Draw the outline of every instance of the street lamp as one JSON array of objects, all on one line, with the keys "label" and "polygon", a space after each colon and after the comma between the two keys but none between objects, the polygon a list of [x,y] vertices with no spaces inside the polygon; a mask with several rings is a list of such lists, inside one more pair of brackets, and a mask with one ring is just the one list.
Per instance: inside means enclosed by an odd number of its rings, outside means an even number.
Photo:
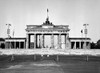
[{"label": "street lamp", "polygon": [[10,28],[11,24],[5,24],[8,26],[7,31],[8,38],[10,38]]},{"label": "street lamp", "polygon": [[[11,24],[5,24],[8,26],[7,31],[8,39],[9,42],[10,35],[10,28]],[[8,44],[9,49],[10,47],[11,49],[11,46],[10,41]]]},{"label": "street lamp", "polygon": [[87,32],[87,26],[90,24],[84,24],[82,25],[86,28],[84,30],[85,38],[87,38],[87,34],[88,30]]},{"label": "street lamp", "polygon": [[88,33],[87,26],[90,24],[84,24],[82,25],[86,28],[84,28],[85,40],[85,48],[87,48],[86,45],[87,33]]},{"label": "street lamp", "polygon": [[[85,37],[85,48],[87,49],[86,41],[87,37],[87,31],[88,33],[87,28],[87,26],[90,24],[83,24],[84,28],[85,27],[84,31]],[[86,59],[88,62],[89,57],[87,54]]]}]

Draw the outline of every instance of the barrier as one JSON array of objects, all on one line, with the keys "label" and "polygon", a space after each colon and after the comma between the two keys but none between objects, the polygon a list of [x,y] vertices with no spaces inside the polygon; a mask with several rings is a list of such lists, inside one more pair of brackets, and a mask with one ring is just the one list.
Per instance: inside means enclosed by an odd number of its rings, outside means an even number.
[{"label": "barrier", "polygon": [[88,55],[99,56],[100,54],[100,50],[98,49],[68,49],[64,50],[60,49],[0,49],[0,55],[14,55],[12,54],[17,55],[32,55],[36,54],[45,55]]}]

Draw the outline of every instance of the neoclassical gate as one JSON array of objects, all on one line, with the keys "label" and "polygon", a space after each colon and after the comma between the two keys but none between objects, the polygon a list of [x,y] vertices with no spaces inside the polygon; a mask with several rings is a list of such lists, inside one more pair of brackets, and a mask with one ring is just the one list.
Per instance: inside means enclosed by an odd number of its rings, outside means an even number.
[{"label": "neoclassical gate", "polygon": [[[45,22],[46,23],[44,23],[41,25],[27,25],[26,31],[27,39],[26,44],[26,48],[32,48],[36,49],[41,48],[48,48],[46,47],[51,48],[62,48],[62,44],[65,45],[65,48],[69,47],[68,43],[69,45],[69,35],[68,31],[69,31],[68,25],[56,25],[52,24],[49,20],[49,18],[47,18]],[[49,42],[49,43],[47,46],[46,44]],[[48,40],[47,37],[47,36],[49,36]]]}]

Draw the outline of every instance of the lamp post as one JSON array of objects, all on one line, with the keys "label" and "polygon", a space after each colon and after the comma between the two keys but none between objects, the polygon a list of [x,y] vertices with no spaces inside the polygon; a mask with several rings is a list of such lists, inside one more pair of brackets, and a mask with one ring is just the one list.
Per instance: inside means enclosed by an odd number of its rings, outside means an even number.
[{"label": "lamp post", "polygon": [[85,48],[87,48],[86,45],[87,33],[88,33],[87,26],[90,24],[84,24],[82,25],[86,28],[84,28],[85,40]]},{"label": "lamp post", "polygon": [[11,24],[5,24],[8,26],[7,30],[8,38],[10,38],[10,28]]},{"label": "lamp post", "polygon": [[[85,49],[87,49],[87,47],[86,42],[88,30],[87,32],[87,26],[90,24],[84,24],[82,25],[86,28],[84,28],[85,40]],[[86,59],[87,62],[89,60],[89,56],[87,54]]]},{"label": "lamp post", "polygon": [[[7,30],[8,40],[9,42],[10,34],[10,28],[11,24],[5,24],[8,26]],[[8,44],[9,48],[11,48],[10,41]]]},{"label": "lamp post", "polygon": [[84,24],[82,25],[86,28],[84,30],[85,38],[87,38],[87,26],[90,24]]},{"label": "lamp post", "polygon": [[[7,28],[7,34],[8,34],[8,42],[10,37],[10,26],[11,26],[11,24],[6,24],[9,27]],[[11,55],[11,61],[13,61],[14,60],[14,55],[13,54]],[[8,44],[10,47],[9,47],[11,49],[11,43],[9,42],[9,44]],[[13,31],[13,37],[14,37],[14,31]],[[9,44],[10,44],[10,45]]]}]

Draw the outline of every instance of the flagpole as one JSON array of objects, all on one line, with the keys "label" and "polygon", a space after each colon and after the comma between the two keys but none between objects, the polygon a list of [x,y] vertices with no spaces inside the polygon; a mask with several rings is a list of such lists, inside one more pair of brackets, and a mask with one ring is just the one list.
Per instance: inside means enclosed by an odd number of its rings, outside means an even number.
[{"label": "flagpole", "polygon": [[47,7],[47,18],[49,18],[48,13],[49,11]]},{"label": "flagpole", "polygon": [[81,36],[83,39],[83,28],[81,31]]},{"label": "flagpole", "polygon": [[[12,54],[11,59],[12,62],[14,59],[14,54]],[[14,28],[13,30],[13,39],[14,37]]]},{"label": "flagpole", "polygon": [[13,28],[13,30],[13,37],[14,39],[14,34],[15,32]]}]

